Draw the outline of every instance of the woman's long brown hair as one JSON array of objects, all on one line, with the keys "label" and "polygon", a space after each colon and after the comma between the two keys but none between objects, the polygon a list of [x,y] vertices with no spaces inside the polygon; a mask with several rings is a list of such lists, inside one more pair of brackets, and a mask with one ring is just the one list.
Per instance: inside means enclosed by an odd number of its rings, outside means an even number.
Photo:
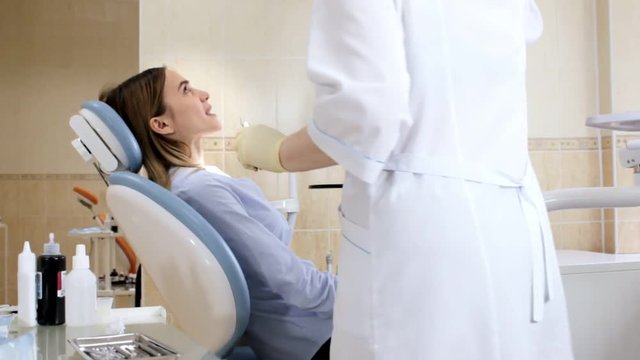
[{"label": "woman's long brown hair", "polygon": [[150,119],[164,114],[166,110],[163,101],[163,92],[165,81],[166,67],[148,69],[128,79],[116,87],[101,92],[99,99],[113,108],[123,119],[132,132],[141,148],[144,167],[148,175],[149,179],[168,189],[171,184],[169,169],[174,166],[191,167],[197,167],[190,158],[190,149],[186,144],[169,139],[151,130],[150,125]]}]

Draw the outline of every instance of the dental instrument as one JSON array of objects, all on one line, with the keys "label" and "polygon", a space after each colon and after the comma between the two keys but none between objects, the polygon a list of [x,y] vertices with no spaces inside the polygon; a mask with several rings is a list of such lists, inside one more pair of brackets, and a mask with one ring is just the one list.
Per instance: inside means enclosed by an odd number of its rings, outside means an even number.
[{"label": "dental instrument", "polygon": [[[240,124],[240,125],[242,128],[246,128],[250,126],[250,124],[246,121],[242,119],[242,117],[239,118]],[[248,170],[256,171],[260,170],[256,167],[252,166],[243,165],[244,168]]]},{"label": "dental instrument", "polygon": [[332,272],[333,258],[332,249],[331,251],[330,249],[325,258],[326,264],[326,271],[328,272]]}]

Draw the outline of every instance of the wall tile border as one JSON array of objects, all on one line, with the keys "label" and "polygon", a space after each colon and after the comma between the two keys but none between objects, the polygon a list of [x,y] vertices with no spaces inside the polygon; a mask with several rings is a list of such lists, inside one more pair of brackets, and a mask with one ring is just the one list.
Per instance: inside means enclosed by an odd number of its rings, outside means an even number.
[{"label": "wall tile border", "polygon": [[203,146],[205,151],[230,151],[235,149],[235,138],[221,137],[210,137],[203,140]]},{"label": "wall tile border", "polygon": [[598,150],[598,141],[596,137],[586,137],[584,138],[530,138],[528,141],[528,147],[530,151],[555,151],[578,150]]},{"label": "wall tile border", "polygon": [[[598,137],[585,137],[583,138],[530,138],[528,141],[528,147],[530,151],[555,151],[588,150],[598,150]],[[622,135],[618,134],[616,137],[616,148],[624,147],[627,141],[640,139],[640,135]],[[603,149],[611,149],[611,136],[608,135],[601,138]]]},{"label": "wall tile border", "polygon": [[[530,151],[561,151],[584,150],[598,150],[598,139],[595,137],[586,137],[582,138],[530,138],[528,141],[528,147]],[[86,180],[91,181],[101,179],[97,174],[0,174],[0,181],[15,180],[63,180],[82,181]],[[210,137],[204,139],[204,150],[210,152],[216,152],[235,151],[235,138],[225,137]],[[640,135],[618,135],[616,138],[616,148],[625,147],[626,141],[640,139]],[[602,136],[602,145],[604,149],[611,148],[611,136]]]},{"label": "wall tile border", "polygon": [[[529,138],[528,143],[528,147],[530,151],[550,151],[573,150],[598,150],[598,141],[597,137],[584,137],[580,138]],[[205,151],[235,151],[235,138],[227,137],[211,137],[204,140],[204,147]],[[617,135],[616,142],[617,147],[622,147],[627,140],[631,140],[640,139],[639,135]],[[611,141],[611,136],[602,136],[602,144],[604,148],[610,147]]]},{"label": "wall tile border", "polygon": [[101,180],[100,176],[96,174],[30,174],[0,174],[0,181],[10,181],[25,180],[29,181],[38,180],[40,181],[45,180],[50,180],[63,181],[67,180],[76,181],[90,181]]}]

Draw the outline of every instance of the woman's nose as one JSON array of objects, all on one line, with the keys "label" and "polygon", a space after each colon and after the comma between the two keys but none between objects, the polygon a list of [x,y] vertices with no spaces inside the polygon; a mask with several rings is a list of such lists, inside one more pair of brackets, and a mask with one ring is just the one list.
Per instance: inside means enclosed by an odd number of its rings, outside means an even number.
[{"label": "woman's nose", "polygon": [[201,101],[206,101],[208,100],[210,96],[208,92],[203,90],[199,90],[200,97]]}]

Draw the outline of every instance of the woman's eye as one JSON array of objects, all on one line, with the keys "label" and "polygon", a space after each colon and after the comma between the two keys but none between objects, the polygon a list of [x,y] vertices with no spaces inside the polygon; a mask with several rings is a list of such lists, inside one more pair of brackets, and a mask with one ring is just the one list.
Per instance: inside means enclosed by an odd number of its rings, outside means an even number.
[{"label": "woman's eye", "polygon": [[191,88],[187,85],[185,85],[183,89],[183,93],[186,94],[190,92],[191,92]]}]

